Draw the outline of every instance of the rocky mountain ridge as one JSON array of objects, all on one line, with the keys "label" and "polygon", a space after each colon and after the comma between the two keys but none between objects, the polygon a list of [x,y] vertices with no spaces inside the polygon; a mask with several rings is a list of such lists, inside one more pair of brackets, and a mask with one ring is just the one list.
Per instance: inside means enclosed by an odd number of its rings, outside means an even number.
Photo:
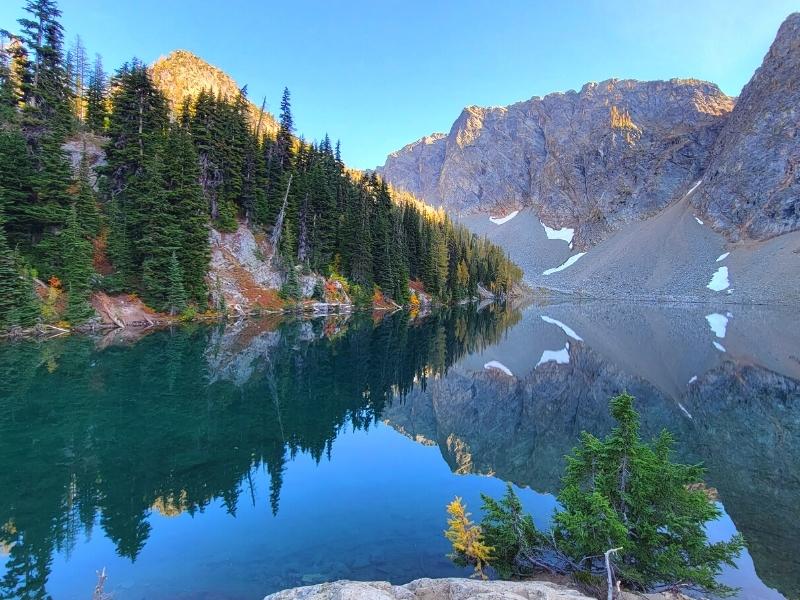
[{"label": "rocky mountain ridge", "polygon": [[645,82],[613,79],[584,85],[581,90],[552,94],[503,107],[466,107],[447,134],[432,134],[391,154],[378,170],[394,187],[408,190],[431,204],[443,206],[453,218],[504,248],[525,273],[525,281],[534,288],[593,298],[625,298],[649,301],[720,301],[726,303],[798,303],[800,292],[800,156],[800,12],[786,18],[762,64],[736,100],[711,83],[690,79]]},{"label": "rocky mountain ridge", "polygon": [[588,83],[578,92],[556,93],[503,107],[485,108],[473,106],[465,108],[447,135],[434,134],[391,155],[379,172],[397,187],[404,188],[434,204],[442,204],[450,213],[491,212],[496,213],[531,206],[549,227],[575,227],[578,247],[591,246],[624,224],[658,212],[699,179],[713,143],[734,106],[734,99],[723,94],[715,84],[693,80],[678,80],[645,82],[612,79],[598,83]]},{"label": "rocky mountain ridge", "polygon": [[650,217],[677,200],[702,179],[692,205],[730,240],[766,238],[800,228],[800,138],[797,134],[800,99],[800,12],[787,17],[762,65],[737,100],[722,93],[715,84],[689,79],[644,82],[614,79],[584,85],[581,90],[547,95],[504,107],[484,108],[471,106],[464,109],[447,134],[433,134],[392,153],[378,171],[397,187],[409,190],[430,203],[442,205],[453,215],[478,212],[495,214],[530,206],[548,227],[574,227],[576,248],[586,249],[631,222]]}]

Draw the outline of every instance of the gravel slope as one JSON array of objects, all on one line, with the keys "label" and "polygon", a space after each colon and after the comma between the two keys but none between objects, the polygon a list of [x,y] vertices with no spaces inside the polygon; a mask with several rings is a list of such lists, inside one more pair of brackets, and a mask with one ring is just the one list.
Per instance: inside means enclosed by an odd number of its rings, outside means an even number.
[{"label": "gravel slope", "polygon": [[[524,269],[526,284],[586,297],[660,301],[799,304],[800,300],[800,232],[792,232],[768,240],[731,243],[701,220],[703,215],[696,215],[690,203],[691,193],[651,218],[629,225],[588,250],[576,263],[559,272],[543,276],[544,270],[560,266],[573,252],[565,241],[548,239],[536,215],[530,210],[521,211],[515,218],[501,225],[493,224],[485,213],[456,218],[479,235],[485,235],[508,251],[512,259]],[[729,288],[719,291],[707,288],[715,272],[723,265],[729,272]],[[728,256],[718,261],[725,252]]]}]

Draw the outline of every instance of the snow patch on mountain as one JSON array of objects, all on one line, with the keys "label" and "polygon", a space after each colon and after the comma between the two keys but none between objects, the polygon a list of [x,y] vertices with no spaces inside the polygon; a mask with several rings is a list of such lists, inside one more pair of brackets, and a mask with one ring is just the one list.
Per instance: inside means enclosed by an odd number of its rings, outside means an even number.
[{"label": "snow patch on mountain", "polygon": [[706,287],[714,291],[722,291],[730,287],[729,275],[727,266],[722,266],[713,274],[712,278]]},{"label": "snow patch on mountain", "polygon": [[561,265],[557,267],[545,270],[541,275],[549,275],[558,272],[562,271],[572,265],[580,259],[587,252],[581,252],[571,256]]},{"label": "snow patch on mountain", "polygon": [[519,210],[515,210],[510,213],[504,217],[496,217],[490,216],[489,219],[491,222],[497,225],[501,225],[508,222],[519,214]]}]

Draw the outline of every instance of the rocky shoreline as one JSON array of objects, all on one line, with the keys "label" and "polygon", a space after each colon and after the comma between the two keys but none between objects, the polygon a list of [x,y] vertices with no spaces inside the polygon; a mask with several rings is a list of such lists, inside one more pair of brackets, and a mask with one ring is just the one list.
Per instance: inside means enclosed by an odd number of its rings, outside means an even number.
[{"label": "rocky shoreline", "polygon": [[[402,585],[394,585],[385,581],[371,581],[363,582],[343,580],[287,589],[265,596],[264,600],[532,600],[592,600],[591,596],[566,585],[547,581],[519,581],[481,580],[462,578],[443,578],[439,579],[421,578]],[[645,598],[652,600],[678,600],[687,598],[680,594],[671,593],[637,594],[623,591],[619,597],[623,600],[629,600]]]}]

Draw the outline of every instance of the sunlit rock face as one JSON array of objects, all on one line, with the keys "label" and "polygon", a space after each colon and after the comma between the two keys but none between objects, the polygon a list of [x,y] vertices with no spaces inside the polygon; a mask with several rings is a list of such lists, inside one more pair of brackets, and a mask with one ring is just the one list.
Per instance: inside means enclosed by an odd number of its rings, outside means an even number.
[{"label": "sunlit rock face", "polygon": [[742,91],[735,108],[715,143],[702,185],[695,199],[716,227],[726,232],[732,239],[751,238],[762,239],[800,228],[800,13],[794,13],[785,20],[762,64]]},{"label": "sunlit rock face", "polygon": [[434,134],[389,155],[379,170],[392,185],[409,190],[430,203],[443,205],[453,214],[496,211],[529,206],[549,225],[575,227],[577,249],[590,247],[628,223],[649,217],[683,196],[695,183],[703,181],[690,201],[728,240],[763,239],[799,229],[800,219],[800,12],[788,16],[763,62],[737,100],[722,93],[714,84],[690,79],[644,82],[614,79],[584,85],[581,90],[538,97],[504,107],[487,108],[471,106],[464,109],[447,135]]},{"label": "sunlit rock face", "polygon": [[[242,87],[227,74],[191,52],[184,50],[175,50],[168,55],[160,57],[149,69],[155,84],[166,97],[173,112],[178,113],[187,99],[196,98],[200,92],[205,91],[230,100],[236,99]],[[274,117],[248,101],[247,110],[252,125],[260,127],[261,132],[274,136],[279,128]]]},{"label": "sunlit rock face", "polygon": [[575,227],[577,247],[591,245],[625,223],[654,213],[682,194],[700,177],[711,147],[735,102],[713,84],[695,80],[645,81],[613,80],[587,84],[578,92],[556,93],[503,107],[484,108],[473,106],[464,109],[446,136],[439,133],[414,143],[390,155],[379,171],[394,185],[412,192],[430,203],[442,204],[452,213],[481,211],[490,212],[531,205],[550,227]]}]

